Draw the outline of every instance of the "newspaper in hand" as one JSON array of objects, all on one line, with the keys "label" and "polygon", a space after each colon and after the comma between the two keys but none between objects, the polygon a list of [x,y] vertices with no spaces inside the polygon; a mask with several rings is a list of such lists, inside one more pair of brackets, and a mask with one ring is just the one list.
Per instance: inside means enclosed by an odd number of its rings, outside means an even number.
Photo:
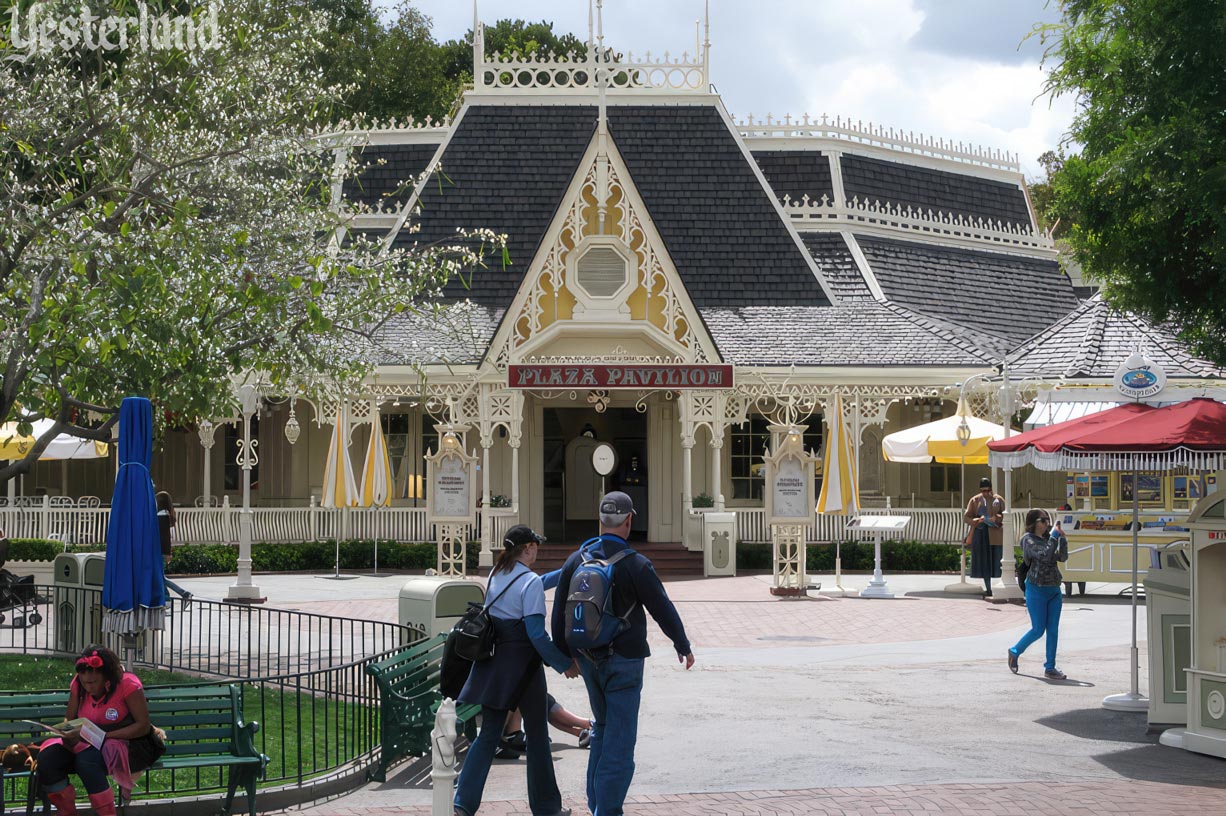
[{"label": "newspaper in hand", "polygon": [[25,720],[24,722],[42,730],[51,732],[61,737],[73,737],[83,740],[96,749],[100,749],[105,739],[105,733],[102,728],[86,718],[78,718],[73,720],[60,722],[54,725],[48,725],[37,721]]}]

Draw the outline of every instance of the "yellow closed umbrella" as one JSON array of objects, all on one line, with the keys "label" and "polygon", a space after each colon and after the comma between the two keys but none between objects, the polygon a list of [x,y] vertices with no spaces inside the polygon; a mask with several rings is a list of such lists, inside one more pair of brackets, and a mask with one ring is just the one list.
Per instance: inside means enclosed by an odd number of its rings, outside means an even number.
[{"label": "yellow closed umbrella", "polygon": [[338,410],[330,443],[327,461],[325,469],[321,499],[321,505],[328,508],[357,506],[358,501],[358,492],[350,459],[348,453],[348,434],[345,419],[346,413],[343,407]]},{"label": "yellow closed umbrella", "polygon": [[[389,506],[391,501],[391,490],[393,482],[389,455],[385,437],[382,431],[377,405],[372,407],[372,428],[361,479],[362,483],[361,505],[365,507],[382,507]],[[374,574],[378,576],[378,550],[379,530],[376,526],[374,552]],[[376,515],[376,525],[379,519]]]},{"label": "yellow closed umbrella", "polygon": [[832,514],[853,514],[859,511],[857,468],[849,430],[843,419],[841,395],[836,394],[833,412],[826,419],[828,433],[823,464],[823,481],[817,504],[818,512]]}]

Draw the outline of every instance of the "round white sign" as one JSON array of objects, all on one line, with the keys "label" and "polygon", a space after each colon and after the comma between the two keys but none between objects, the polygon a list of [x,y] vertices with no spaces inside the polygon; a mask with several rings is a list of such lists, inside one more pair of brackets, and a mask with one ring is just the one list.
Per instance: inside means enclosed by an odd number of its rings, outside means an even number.
[{"label": "round white sign", "polygon": [[602,476],[607,476],[614,470],[617,460],[616,452],[608,443],[602,443],[593,450],[592,457],[592,464],[595,471]]}]

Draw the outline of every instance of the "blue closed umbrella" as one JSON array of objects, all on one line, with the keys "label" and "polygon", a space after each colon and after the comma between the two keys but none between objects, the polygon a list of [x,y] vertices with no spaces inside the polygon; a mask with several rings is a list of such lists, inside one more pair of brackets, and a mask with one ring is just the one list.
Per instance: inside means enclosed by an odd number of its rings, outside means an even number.
[{"label": "blue closed umbrella", "polygon": [[149,401],[141,397],[128,397],[123,400],[120,413],[118,449],[119,464],[106,538],[107,548],[102,595],[103,631],[135,635],[147,629],[163,629],[166,599],[164,587],[163,568],[153,486],[149,470],[152,448],[152,409]]}]

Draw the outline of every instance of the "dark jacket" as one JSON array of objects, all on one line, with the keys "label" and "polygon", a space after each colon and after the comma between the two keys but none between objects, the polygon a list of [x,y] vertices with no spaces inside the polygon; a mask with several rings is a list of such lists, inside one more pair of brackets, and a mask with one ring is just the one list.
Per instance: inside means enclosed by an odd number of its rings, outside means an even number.
[{"label": "dark jacket", "polygon": [[1059,586],[1062,581],[1062,574],[1057,564],[1068,560],[1068,539],[1053,529],[1048,538],[1044,539],[1030,532],[1026,533],[1021,540],[1022,558],[1030,566],[1026,576],[1026,583],[1035,586]]},{"label": "dark jacket", "polygon": [[[690,654],[691,647],[677,610],[669,598],[649,559],[637,552],[633,556],[622,559],[614,567],[613,612],[621,616],[628,614],[629,628],[612,641],[612,648],[618,655],[628,658],[645,658],[650,655],[647,639],[645,610],[652,615],[679,655]],[[585,550],[578,550],[568,558],[561,571],[551,616],[551,631],[554,642],[565,655],[572,656],[566,642],[565,608],[572,574],[585,558]],[[597,549],[606,558],[610,558],[629,545],[619,537],[605,533]]]}]

